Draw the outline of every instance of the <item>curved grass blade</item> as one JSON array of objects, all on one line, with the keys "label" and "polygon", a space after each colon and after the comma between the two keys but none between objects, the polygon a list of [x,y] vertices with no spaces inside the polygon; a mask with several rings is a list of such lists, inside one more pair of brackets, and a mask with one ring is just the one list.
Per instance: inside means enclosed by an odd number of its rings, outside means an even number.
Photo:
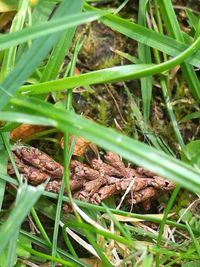
[{"label": "curved grass blade", "polygon": [[[100,17],[100,21],[107,26],[123,34],[132,39],[149,46],[174,57],[178,55],[188,48],[188,45],[182,42],[180,42],[168,36],[159,33],[142,26],[123,18],[114,15],[108,14],[101,18]],[[200,66],[200,52],[197,52],[195,55],[187,59],[186,61],[191,64],[199,68]],[[98,10],[98,9],[85,4],[85,9],[88,10]],[[187,35],[188,39],[190,37]]]},{"label": "curved grass blade", "polygon": [[76,135],[80,135],[92,141],[101,147],[115,152],[127,159],[160,175],[173,180],[182,186],[197,193],[200,193],[200,181],[199,179],[200,173],[189,165],[182,162],[164,153],[146,145],[140,142],[118,133],[115,131],[107,128],[74,114],[73,112],[60,110],[50,104],[31,98],[18,97],[11,100],[12,104],[20,108],[22,107],[49,118],[56,120],[58,124],[58,128],[63,131],[69,131]]},{"label": "curved grass blade", "polygon": [[135,65],[128,65],[99,70],[100,71],[95,71],[77,76],[70,77],[58,80],[59,81],[52,81],[37,85],[39,84],[29,86],[25,86],[19,89],[19,92],[23,92],[27,94],[39,94],[67,89],[80,86],[84,86],[92,84],[121,81],[139,78],[163,72],[170,69],[183,62],[187,58],[193,54],[199,49],[200,45],[200,35],[193,44],[186,50],[182,53],[176,57],[160,64],[154,65],[141,64]]}]

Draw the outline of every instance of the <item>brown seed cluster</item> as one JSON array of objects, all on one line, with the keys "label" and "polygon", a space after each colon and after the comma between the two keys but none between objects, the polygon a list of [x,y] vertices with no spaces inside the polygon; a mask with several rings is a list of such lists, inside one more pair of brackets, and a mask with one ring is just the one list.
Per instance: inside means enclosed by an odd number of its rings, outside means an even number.
[{"label": "brown seed cluster", "polygon": [[[103,160],[99,159],[93,159],[90,164],[84,164],[76,160],[71,160],[70,165],[70,186],[74,198],[96,204],[100,203],[111,195],[122,195],[126,193],[125,202],[131,204],[145,203],[144,204],[147,210],[149,207],[149,203],[161,193],[171,190],[175,187],[175,183],[174,183],[140,167],[134,168],[126,167],[120,157],[116,154],[111,152],[107,152]],[[13,154],[15,161],[20,173],[24,175],[28,182],[34,185],[40,184],[49,178],[50,179],[45,190],[57,193],[59,191],[61,184],[63,172],[63,166],[56,162],[50,157],[36,148],[21,146],[17,146],[13,151]],[[11,162],[8,165],[8,173],[13,176],[15,175]]]}]

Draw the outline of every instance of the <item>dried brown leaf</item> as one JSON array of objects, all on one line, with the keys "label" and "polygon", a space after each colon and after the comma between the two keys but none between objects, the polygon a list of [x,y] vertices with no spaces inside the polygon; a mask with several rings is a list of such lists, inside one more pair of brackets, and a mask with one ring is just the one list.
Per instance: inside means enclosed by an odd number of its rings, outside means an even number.
[{"label": "dried brown leaf", "polygon": [[31,136],[36,133],[37,133],[46,129],[46,127],[37,125],[23,124],[20,125],[20,126],[11,131],[10,135],[10,139],[15,140],[22,140],[29,137],[30,136]]},{"label": "dried brown leaf", "polygon": [[[82,137],[78,136],[75,141],[75,146],[74,144],[73,152],[72,154],[76,156],[82,156],[84,155],[87,148],[91,142],[87,140]],[[64,146],[64,139],[62,138],[60,142],[61,147],[63,148]],[[69,139],[69,146],[71,145],[73,138],[72,134]]]}]

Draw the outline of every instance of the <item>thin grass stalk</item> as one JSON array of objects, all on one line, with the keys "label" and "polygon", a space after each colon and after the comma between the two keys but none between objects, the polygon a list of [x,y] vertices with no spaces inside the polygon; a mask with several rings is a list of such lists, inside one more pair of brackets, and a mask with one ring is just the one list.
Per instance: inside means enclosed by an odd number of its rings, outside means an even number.
[{"label": "thin grass stalk", "polygon": [[49,247],[52,247],[52,244],[42,224],[34,208],[34,206],[31,210],[31,214],[36,224],[36,225],[40,232],[43,238]]}]

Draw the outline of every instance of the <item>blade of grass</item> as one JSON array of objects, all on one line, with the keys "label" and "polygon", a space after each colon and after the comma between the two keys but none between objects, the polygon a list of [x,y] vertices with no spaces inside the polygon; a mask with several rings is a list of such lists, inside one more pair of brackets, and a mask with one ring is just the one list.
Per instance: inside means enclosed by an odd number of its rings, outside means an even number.
[{"label": "blade of grass", "polygon": [[[2,174],[6,174],[7,172],[7,167],[8,155],[6,151],[2,137],[2,134],[0,134],[0,169]],[[1,179],[1,175],[0,177],[0,210],[2,209],[3,199],[4,199],[5,187],[6,184],[4,180]],[[4,136],[7,140],[8,138],[8,134],[4,134]]]},{"label": "blade of grass", "polygon": [[[173,7],[171,0],[160,0],[159,3],[162,16],[165,23],[165,26],[170,35],[176,39],[177,41],[184,42],[184,36],[183,36],[175,13]],[[181,68],[183,72],[184,77],[189,86],[190,90],[199,103],[200,100],[200,92],[199,87],[200,89],[200,83],[198,78],[192,66],[184,62],[181,64]]]},{"label": "blade of grass", "polygon": [[[152,94],[152,78],[153,77],[149,76],[140,79],[142,95],[142,104],[143,110],[144,122],[147,123],[149,119],[150,109]],[[139,42],[138,45],[138,52],[139,60],[142,62],[140,63],[152,64],[151,57],[150,47],[143,44]],[[148,1],[149,0],[140,0],[139,3],[138,23],[139,25],[146,26],[146,12]]]},{"label": "blade of grass", "polygon": [[[12,114],[9,112],[0,112],[0,114],[1,120],[6,121],[11,121],[22,123],[33,124],[37,125],[52,126],[57,127],[57,123],[53,120],[38,116],[30,115],[22,113],[12,113]],[[6,130],[7,132],[7,129]]]},{"label": "blade of grass", "polygon": [[[101,18],[100,19],[101,22],[107,26],[125,35],[130,38],[149,46],[174,57],[178,55],[188,48],[188,47],[185,43],[181,42],[178,41],[168,36],[160,34],[160,33],[154,31],[130,21],[114,15],[108,14]],[[191,64],[199,68],[200,66],[200,52],[197,52],[195,56],[193,57],[188,58],[186,61]],[[86,4],[85,5],[85,9],[88,10],[99,10]]]},{"label": "blade of grass", "polygon": [[[73,27],[64,32],[63,36],[61,38],[54,48],[49,58],[41,77],[41,82],[45,82],[46,81],[55,79],[57,76],[61,65],[69,48],[70,45],[75,32],[76,27]],[[83,4],[83,2],[79,0],[74,0],[69,7],[66,12],[69,15],[79,13],[81,12]]]},{"label": "blade of grass", "polygon": [[31,214],[41,234],[43,238],[50,248],[52,246],[51,242],[41,222],[34,208],[31,208]]},{"label": "blade of grass", "polygon": [[199,242],[195,236],[188,222],[186,220],[186,225],[189,233],[193,242],[194,246],[196,249],[199,259],[200,259],[200,246]]},{"label": "blade of grass", "polygon": [[58,80],[59,81],[52,81],[44,83],[28,86],[21,87],[19,91],[28,94],[40,94],[49,92],[53,91],[57,91],[71,88],[76,87],[106,82],[114,82],[123,80],[123,81],[127,80],[134,79],[156,74],[161,73],[172,68],[181,63],[188,57],[193,54],[199,49],[200,45],[200,35],[191,46],[186,50],[178,56],[172,59],[157,65],[149,66],[144,64],[134,65],[128,65],[117,67],[110,68],[79,75]]},{"label": "blade of grass", "polygon": [[110,209],[103,203],[102,202],[102,206],[105,208],[106,212],[110,218],[110,221],[111,219],[114,223],[114,224],[123,235],[126,239],[126,240],[131,242],[132,244],[133,242],[131,236],[127,230],[126,232],[126,230],[120,223],[113,215],[110,211]]},{"label": "blade of grass", "polygon": [[[20,230],[20,234],[21,234],[26,237],[30,239],[33,243],[43,248],[48,249],[48,247],[46,243],[41,239],[36,236],[29,233],[23,230]],[[82,262],[78,259],[73,258],[70,254],[66,253],[64,250],[58,249],[58,253],[63,257],[73,262],[75,265],[76,266],[88,267],[88,265],[86,265],[86,264]]]},{"label": "blade of grass", "polygon": [[[17,228],[16,226],[15,232],[13,234],[11,239],[8,244],[7,264],[7,266],[13,266],[17,255],[16,256],[17,242],[19,234],[20,226],[19,224]],[[21,185],[23,184],[21,183],[20,182],[20,186],[18,190],[17,189],[16,205],[15,203],[16,207],[23,196],[26,192],[26,187]]]},{"label": "blade of grass", "polygon": [[200,189],[199,172],[195,170],[190,166],[153,148],[142,143],[120,134],[111,129],[102,126],[76,115],[69,111],[67,112],[57,109],[51,105],[33,98],[15,98],[11,99],[11,103],[16,106],[28,109],[52,119],[56,120],[58,124],[58,128],[64,131],[68,130],[76,135],[80,135],[90,140],[100,146],[108,150],[112,150],[125,158],[158,174],[173,180],[183,186],[197,193],[200,193]]},{"label": "blade of grass", "polygon": [[11,239],[14,234],[20,226],[24,219],[27,215],[31,208],[35,203],[43,192],[45,187],[41,185],[37,187],[33,187],[28,185],[22,185],[19,189],[23,190],[23,194],[19,195],[19,200],[15,207],[10,213],[6,222],[1,226],[0,231],[0,241],[1,239],[0,248],[0,252],[3,250]]},{"label": "blade of grass", "polygon": [[166,223],[168,215],[173,205],[178,194],[180,190],[180,186],[176,186],[176,187],[173,192],[168,202],[166,207],[165,208],[162,223],[161,221],[159,232],[157,239],[157,243],[158,253],[156,255],[156,267],[159,267],[160,265],[160,254],[159,250],[161,245],[163,232],[164,232],[164,227]]},{"label": "blade of grass", "polygon": [[[26,23],[27,27],[30,26],[35,25],[39,25],[45,22],[46,21],[48,21],[51,16],[56,8],[56,3],[51,2],[47,1],[38,1],[37,5],[35,6],[30,10],[30,7],[28,10],[28,18],[26,19]],[[18,61],[21,57],[27,50],[31,45],[32,43],[31,39],[30,39],[26,41],[28,42],[22,44],[18,46],[17,53],[16,62],[18,62]]]},{"label": "blade of grass", "polygon": [[[61,35],[61,31],[47,37],[43,37],[35,40],[32,46],[22,58],[18,62],[14,69],[6,79],[2,82],[0,89],[1,89],[0,94],[0,102],[1,110],[5,106],[12,95],[25,80],[31,75],[34,70],[38,65],[45,57],[48,53],[54,44],[57,42]],[[57,17],[64,17],[66,9],[70,3],[67,1],[62,1],[62,2],[56,11],[52,19],[53,24]],[[84,23],[84,15],[81,16],[75,15],[75,20],[72,18],[70,19],[76,21],[75,26],[79,23]],[[96,13],[92,15],[87,15],[87,19],[97,19],[100,15]],[[66,28],[70,25],[68,24]]]},{"label": "blade of grass", "polygon": [[197,119],[200,118],[200,112],[195,112],[188,114],[182,118],[179,122],[180,123],[186,122],[193,119]]},{"label": "blade of grass", "polygon": [[129,100],[131,104],[131,108],[132,112],[133,115],[136,120],[137,125],[141,130],[145,137],[147,137],[150,141],[154,147],[167,153],[173,155],[173,153],[170,148],[163,143],[160,137],[156,136],[149,126],[144,122],[143,117],[140,111],[134,98],[130,92],[128,87],[125,84],[124,86],[125,90],[129,98]]},{"label": "blade of grass", "polygon": [[190,24],[194,29],[196,32],[198,23],[198,18],[190,9],[186,9],[186,13],[189,20]]},{"label": "blade of grass", "polygon": [[[10,32],[14,32],[19,31],[23,28],[23,26],[28,8],[29,4],[30,3],[26,0],[20,0],[18,5],[18,9],[17,13],[14,18],[11,25]],[[5,79],[6,76],[11,72],[14,67],[15,63],[15,59],[17,50],[17,47],[15,46],[10,48],[4,52],[4,57],[1,70],[0,77],[1,80]]]},{"label": "blade of grass", "polygon": [[14,159],[13,156],[10,146],[7,136],[6,137],[5,133],[2,133],[1,136],[3,141],[8,155],[11,162],[17,178],[19,185],[23,184],[22,183],[22,178],[18,170]]},{"label": "blade of grass", "polygon": [[[69,166],[73,150],[74,143],[72,142],[69,149],[69,139],[70,133],[69,131],[65,131],[64,136],[64,148],[63,152],[64,166],[64,175],[63,175],[61,187],[59,192],[55,219],[53,237],[52,252],[52,256],[56,256],[57,244],[58,232],[61,213],[62,204],[62,200],[65,188],[66,186],[66,191],[69,197],[72,199],[72,197],[70,189],[70,168]],[[69,74],[70,76],[74,74],[75,66],[79,50],[79,40],[78,40],[75,46],[75,50],[73,56],[70,66],[70,70]],[[71,110],[72,108],[72,91],[68,91],[66,95],[66,102],[65,107],[67,111]],[[53,262],[52,267],[56,266]],[[74,248],[72,246],[72,245],[70,247]]]},{"label": "blade of grass", "polygon": [[59,35],[61,35],[60,31],[61,32],[67,29],[72,28],[78,25],[95,20],[108,13],[108,12],[99,11],[99,12],[92,11],[88,11],[88,12],[81,13],[74,15],[59,17],[59,16],[55,19],[54,20],[42,23],[42,25],[35,25],[37,26],[28,27],[24,29],[19,32],[14,32],[3,35],[0,36],[0,50],[3,50],[8,48],[25,42],[31,39],[31,40],[46,36],[44,37],[46,38],[42,40],[47,40],[46,34],[47,36],[51,34],[59,33]]},{"label": "blade of grass", "polygon": [[38,251],[34,249],[32,249],[24,245],[22,242],[18,241],[18,242],[22,248],[23,248],[27,251],[31,253],[31,254],[39,257],[40,258],[50,260],[52,262],[59,263],[65,266],[76,267],[76,265],[74,263],[64,260],[60,258],[54,257],[44,253]]},{"label": "blade of grass", "polygon": [[[144,221],[150,221],[155,223],[159,223],[163,220],[159,218],[151,215],[138,214],[109,208],[109,211],[113,214],[119,215],[121,216],[128,217],[141,220]],[[106,211],[108,210],[103,207],[77,200],[74,200],[77,205],[81,207],[89,210],[93,210],[96,212],[108,212]],[[40,199],[40,204],[36,203],[36,208],[46,215],[48,217],[52,219],[56,218],[54,213],[53,217],[48,211],[47,213],[47,207],[45,206],[43,211],[42,204],[42,199]],[[167,219],[166,224],[167,224],[182,230],[187,230],[187,227],[183,224],[178,223]],[[1,173],[0,174],[1,179],[14,185],[17,185],[17,181],[14,179],[8,176]],[[57,194],[50,192],[44,191],[42,195],[50,198],[54,199],[58,199],[58,194]],[[70,203],[69,198],[65,196],[63,196],[63,201],[67,203]],[[200,232],[196,229],[192,228],[193,232],[196,234],[200,234]],[[45,245],[47,246],[46,242]]]},{"label": "blade of grass", "polygon": [[132,247],[133,245],[133,244],[132,240],[127,240],[126,238],[119,236],[118,236],[113,233],[96,228],[90,225],[84,223],[74,222],[70,222],[66,223],[66,226],[70,226],[74,228],[86,229],[90,231],[91,232],[97,233],[102,235],[107,238],[114,240],[129,247]]},{"label": "blade of grass", "polygon": [[56,1],[38,1],[36,6],[34,8],[32,14],[32,21],[34,25],[38,25],[45,21],[47,21],[52,14],[56,6]]}]

